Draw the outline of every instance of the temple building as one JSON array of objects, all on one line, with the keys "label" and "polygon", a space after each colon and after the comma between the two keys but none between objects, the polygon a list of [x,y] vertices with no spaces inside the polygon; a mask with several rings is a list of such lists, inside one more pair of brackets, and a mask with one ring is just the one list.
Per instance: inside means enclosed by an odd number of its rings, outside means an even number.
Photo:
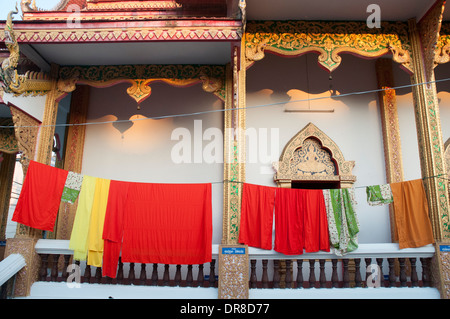
[{"label": "temple building", "polygon": [[[450,295],[450,234],[449,203],[450,156],[450,15],[444,0],[357,1],[242,0],[58,0],[52,10],[39,8],[39,0],[23,0],[0,24],[0,237],[0,275],[3,298],[100,298],[286,299],[355,298],[448,299]],[[35,166],[84,177],[83,188],[87,176],[108,181],[109,193],[105,217],[99,217],[102,265],[77,258],[71,242],[80,216],[83,187],[74,202],[59,201],[51,231],[17,221],[18,208],[28,193],[46,193],[32,185],[51,184],[51,175],[36,180]],[[148,257],[134,259],[125,250],[129,242],[124,238],[140,232],[148,217],[135,218],[142,227],[124,228],[121,258],[105,266],[122,212],[129,224],[137,201],[123,204],[119,183],[132,187],[167,187],[169,193],[157,197],[168,199],[161,211],[169,211],[178,199],[183,211],[167,228],[166,235],[186,234],[186,239],[206,248],[205,259],[190,256],[198,262],[182,262],[185,250],[175,247],[174,263]],[[317,194],[319,208],[296,213],[283,201],[293,194]],[[388,189],[391,198],[375,204],[369,200],[369,189]],[[35,222],[43,212],[28,207],[21,210]],[[307,233],[316,222],[327,228],[317,236]],[[190,189],[204,187],[206,196],[187,196]],[[185,216],[199,212],[205,213],[198,222]],[[421,191],[410,197],[407,188],[414,184]],[[111,205],[124,204],[112,218]],[[344,198],[336,209],[333,194]],[[176,195],[177,186],[186,187],[186,193]],[[150,200],[143,209],[153,212]]]}]

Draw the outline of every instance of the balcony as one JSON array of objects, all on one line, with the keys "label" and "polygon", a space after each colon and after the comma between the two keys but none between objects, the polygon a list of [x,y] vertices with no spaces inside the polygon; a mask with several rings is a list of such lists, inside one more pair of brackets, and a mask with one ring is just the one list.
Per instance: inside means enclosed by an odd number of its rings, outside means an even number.
[{"label": "balcony", "polygon": [[[271,251],[249,248],[249,299],[318,299],[322,298],[333,299],[347,298],[360,299],[396,299],[440,299],[439,291],[431,285],[430,264],[436,250],[432,245],[413,249],[398,249],[398,244],[385,243],[381,244],[361,244],[357,250],[342,257],[326,252],[310,253],[297,256],[288,256]],[[85,262],[71,262],[73,252],[68,248],[69,240],[40,239],[36,245],[36,251],[41,257],[41,266],[38,280],[33,284],[29,298],[43,299],[50,298],[137,299],[218,299],[218,259],[219,245],[213,245],[213,259],[210,263],[202,265],[172,265],[119,263],[117,278],[102,277],[101,268],[87,266]]]}]

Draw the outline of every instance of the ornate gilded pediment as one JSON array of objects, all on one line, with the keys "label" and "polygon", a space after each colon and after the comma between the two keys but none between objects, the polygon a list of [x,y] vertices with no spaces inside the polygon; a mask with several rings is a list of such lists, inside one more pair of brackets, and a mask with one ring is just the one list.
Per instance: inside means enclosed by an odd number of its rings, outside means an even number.
[{"label": "ornate gilded pediment", "polygon": [[349,187],[356,181],[356,177],[352,174],[352,170],[355,164],[354,161],[346,161],[342,153],[335,142],[313,124],[310,123],[292,138],[285,147],[275,168],[276,172],[274,179],[279,185],[285,183],[290,183],[294,181],[316,181],[339,182],[342,187]]}]

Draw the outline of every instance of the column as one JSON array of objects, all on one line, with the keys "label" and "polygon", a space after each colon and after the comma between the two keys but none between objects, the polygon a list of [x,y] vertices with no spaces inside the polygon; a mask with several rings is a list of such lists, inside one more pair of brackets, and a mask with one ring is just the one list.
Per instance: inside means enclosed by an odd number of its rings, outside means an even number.
[{"label": "column", "polygon": [[241,61],[244,61],[240,45],[235,45],[232,50],[232,65],[227,68],[227,81],[226,85],[227,95],[225,104],[224,125],[225,134],[224,147],[224,190],[223,231],[222,244],[219,248],[219,275],[218,298],[223,299],[248,299],[249,280],[248,275],[249,264],[248,247],[238,243],[239,233],[242,187],[245,180],[245,68],[241,68]]},{"label": "column", "polygon": [[[399,122],[398,117],[396,91],[391,88],[395,86],[392,68],[392,59],[379,58],[376,62],[376,71],[378,83],[378,88],[384,90],[379,92],[379,103],[382,126],[386,173],[386,183],[393,183],[404,181],[401,144]],[[391,238],[393,242],[398,242],[397,235],[395,229],[395,219],[393,213],[393,207],[391,204],[389,207],[390,212]]]},{"label": "column", "polygon": [[421,169],[428,201],[430,217],[437,250],[436,258],[433,258],[432,269],[434,285],[440,290],[442,298],[448,299],[450,295],[449,269],[446,265],[446,253],[439,254],[440,249],[450,242],[449,205],[449,198],[446,180],[438,177],[445,175],[444,145],[442,139],[439,110],[436,87],[434,82],[434,72],[427,72],[424,62],[425,58],[422,48],[427,46],[420,41],[427,38],[420,36],[418,26],[414,18],[409,21],[410,38],[413,54],[412,58],[414,73],[411,77],[411,81],[414,85],[413,92],[419,150]]}]

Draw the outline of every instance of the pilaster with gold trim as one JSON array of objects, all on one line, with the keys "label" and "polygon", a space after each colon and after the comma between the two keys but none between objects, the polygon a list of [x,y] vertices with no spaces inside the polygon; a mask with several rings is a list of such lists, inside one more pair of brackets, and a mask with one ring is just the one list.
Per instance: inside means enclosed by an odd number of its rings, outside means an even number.
[{"label": "pilaster with gold trim", "polygon": [[[379,92],[379,105],[381,118],[385,158],[386,176],[386,182],[391,183],[402,182],[404,178],[401,146],[399,121],[398,117],[396,91],[392,88],[395,86],[392,68],[392,61],[389,59],[381,58],[376,61],[376,71],[378,83],[378,88],[383,90]],[[393,205],[390,205],[391,241],[398,242],[397,234],[395,230],[395,219],[393,213]]]},{"label": "pilaster with gold trim", "polygon": [[[424,25],[428,26],[428,32],[439,32],[439,27],[429,28],[430,23],[418,25],[414,18],[408,21],[412,47],[414,72],[410,79],[413,84],[413,93],[421,169],[428,201],[430,217],[434,236],[437,243],[450,243],[449,206],[449,197],[446,180],[438,177],[445,176],[445,169],[444,146],[442,138],[439,109],[436,88],[433,71],[427,79],[427,72],[422,49],[423,45],[421,41],[424,37]],[[441,297],[446,299],[450,297],[450,288],[448,267],[445,267],[445,260],[440,258],[438,253],[433,260],[432,266],[434,283],[441,293]],[[435,25],[439,24],[442,13],[437,9],[434,17]],[[433,19],[432,16],[425,19]],[[440,244],[436,244],[437,250]]]}]

